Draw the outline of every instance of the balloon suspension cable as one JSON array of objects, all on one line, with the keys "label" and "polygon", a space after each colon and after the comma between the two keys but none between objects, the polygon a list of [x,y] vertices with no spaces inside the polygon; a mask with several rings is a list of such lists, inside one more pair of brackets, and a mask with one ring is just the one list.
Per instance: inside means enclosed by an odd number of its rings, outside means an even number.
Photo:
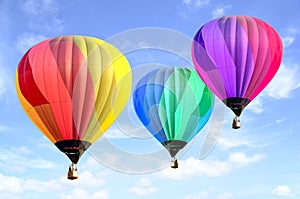
[{"label": "balloon suspension cable", "polygon": [[69,167],[68,174],[67,178],[70,180],[73,180],[78,178],[78,174],[77,165],[72,162],[72,163]]},{"label": "balloon suspension cable", "polygon": [[176,169],[178,168],[178,162],[176,158],[174,157],[173,156],[171,163],[171,168]]},{"label": "balloon suspension cable", "polygon": [[235,117],[234,118],[232,124],[232,128],[235,129],[239,129],[241,127],[241,123],[239,117],[237,116]]}]

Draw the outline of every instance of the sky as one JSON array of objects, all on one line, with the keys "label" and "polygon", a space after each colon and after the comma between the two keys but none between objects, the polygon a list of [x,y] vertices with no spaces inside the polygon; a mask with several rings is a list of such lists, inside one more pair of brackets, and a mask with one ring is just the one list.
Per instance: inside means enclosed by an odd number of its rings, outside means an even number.
[{"label": "sky", "polygon": [[[300,23],[300,0],[255,0],[251,1],[227,0],[179,0],[153,1],[79,0],[70,1],[64,0],[0,0],[0,147],[0,198],[56,198],[67,199],[71,198],[92,199],[138,198],[213,199],[275,199],[279,198],[294,199],[300,197],[300,157],[299,136],[300,124],[297,114],[300,108],[297,104],[300,93]],[[82,157],[78,165],[79,171],[79,180],[70,181],[66,179],[67,168],[70,163],[67,157],[62,153],[39,131],[25,114],[18,100],[15,89],[15,73],[19,60],[30,47],[44,39],[61,35],[85,35],[97,37],[113,44],[125,54],[136,77],[159,65],[192,67],[190,51],[190,42],[201,26],[212,19],[228,15],[250,15],[261,19],[272,25],[282,38],[284,49],[283,59],[279,71],[265,90],[247,107],[242,116],[242,128],[238,130],[231,129],[232,114],[217,98],[213,115],[207,125],[183,151],[179,158],[179,168],[175,170],[169,167],[170,158],[162,146],[143,128],[130,108],[130,102],[116,123]]]}]

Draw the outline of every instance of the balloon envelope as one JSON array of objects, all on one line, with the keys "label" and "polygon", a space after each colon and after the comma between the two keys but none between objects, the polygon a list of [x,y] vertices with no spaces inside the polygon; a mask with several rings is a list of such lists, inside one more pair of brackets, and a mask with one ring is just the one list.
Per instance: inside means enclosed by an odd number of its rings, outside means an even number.
[{"label": "balloon envelope", "polygon": [[164,68],[155,70],[149,73],[139,81],[133,94],[134,107],[138,116],[144,125],[148,130],[163,146],[167,148],[171,156],[173,157],[201,130],[208,120],[211,114],[214,101],[214,97],[212,93],[198,76],[195,70],[184,68],[170,68],[166,67]]},{"label": "balloon envelope", "polygon": [[192,45],[192,56],[195,67],[198,73],[202,79],[217,97],[223,101],[238,117],[242,111],[266,86],[271,80],[277,71],[281,62],[283,49],[281,40],[277,32],[267,23],[259,19],[248,16],[230,16],[228,17],[223,17],[213,20],[202,26],[195,36]]},{"label": "balloon envelope", "polygon": [[96,139],[102,135],[113,122],[126,104],[130,94],[131,86],[131,69],[126,59],[117,48],[106,42],[96,38],[84,36],[62,36],[46,40],[36,45],[27,51],[19,63],[16,74],[16,84],[18,97],[24,110],[36,126],[63,152],[69,157],[72,162],[76,164],[83,153]]}]

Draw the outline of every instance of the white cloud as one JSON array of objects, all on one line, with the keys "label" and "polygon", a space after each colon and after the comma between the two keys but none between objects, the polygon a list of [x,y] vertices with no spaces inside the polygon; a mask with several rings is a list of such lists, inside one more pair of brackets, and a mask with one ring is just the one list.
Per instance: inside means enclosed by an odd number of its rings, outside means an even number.
[{"label": "white cloud", "polygon": [[293,35],[293,36],[298,34],[298,32],[297,28],[289,27],[291,28],[286,29],[285,32],[286,35]]},{"label": "white cloud", "polygon": [[[12,79],[7,70],[7,67],[4,67],[4,64],[0,63],[0,99],[2,99],[7,92],[7,91],[11,91],[11,92],[15,93],[14,80],[14,79],[13,77]],[[5,130],[7,130],[7,127],[2,125],[0,127],[0,131]],[[0,49],[0,53],[5,54],[2,52],[6,49],[1,48],[3,49]],[[0,61],[1,59],[1,54],[0,56]]]},{"label": "white cloud", "polygon": [[36,16],[38,15],[42,15],[46,13],[50,13],[54,14],[58,12],[58,5],[55,1],[51,0],[26,0],[22,8],[26,13]]},{"label": "white cloud", "polygon": [[[0,133],[3,132],[5,132],[9,130],[9,127],[4,125],[0,125]],[[1,83],[0,85],[0,96],[4,94],[5,93],[1,93]]]},{"label": "white cloud", "polygon": [[195,159],[193,156],[183,161],[179,161],[179,168],[175,170],[174,169],[166,168],[157,174],[165,178],[178,179],[176,180],[187,179],[196,176],[208,176],[212,177],[221,176],[230,172],[238,168],[246,166],[253,163],[258,162],[267,156],[264,154],[256,154],[252,156],[248,156],[242,152],[231,153],[228,159],[224,161],[214,160],[206,160],[208,159],[203,160]]},{"label": "white cloud", "polygon": [[225,15],[225,13],[224,8],[218,8],[214,10],[213,10],[212,14],[213,18],[217,18]]},{"label": "white cloud", "polygon": [[46,31],[44,32],[62,31],[63,29],[63,22],[58,16],[60,8],[59,9],[59,4],[54,0],[26,0],[21,6],[21,8],[27,15],[30,19],[28,24],[31,29],[35,31],[39,32]]},{"label": "white cloud", "polygon": [[[61,198],[70,199],[68,198],[95,199],[105,199],[109,198],[107,191],[101,190],[103,191],[96,191],[90,195],[83,189],[77,187],[78,184],[81,187],[85,187],[90,189],[92,187],[98,188],[103,185],[102,180],[99,181],[97,178],[92,176],[91,174],[87,175],[83,172],[78,179],[80,182],[74,185],[75,180],[68,184],[75,186],[74,190],[72,186],[68,186],[68,188],[65,188],[65,180],[59,179],[55,179],[48,181],[41,181],[37,179],[26,179],[13,176],[6,176],[0,173],[0,197],[9,196],[13,198],[19,198],[25,193],[35,192],[44,193],[51,193],[56,192],[57,194],[61,194]],[[71,189],[71,193],[67,195],[63,194]],[[84,177],[88,177],[88,179]]]},{"label": "white cloud", "polygon": [[46,37],[42,35],[33,33],[23,33],[22,35],[18,36],[17,40],[15,45],[18,51],[19,50],[23,54],[33,46],[38,43],[46,39]]},{"label": "white cloud", "polygon": [[158,191],[158,188],[156,187],[142,187],[136,186],[138,187],[133,187],[128,191],[131,193],[135,194],[139,196],[147,196]]},{"label": "white cloud", "polygon": [[29,158],[28,155],[30,151],[27,147],[21,146],[20,148],[16,147],[9,149],[0,149],[0,164],[2,168],[8,171],[17,172],[25,172],[26,169],[46,169],[55,168],[56,166],[55,164],[49,161],[39,158]]},{"label": "white cloud", "polygon": [[288,48],[289,47],[294,43],[295,39],[295,37],[291,36],[287,36],[282,38],[283,46],[284,48]]},{"label": "white cloud", "polygon": [[106,184],[105,177],[106,176],[111,174],[109,170],[105,169],[101,166],[99,162],[97,162],[94,158],[90,157],[89,158],[85,160],[87,161],[80,163],[78,169],[79,175],[78,179],[72,181],[67,179],[66,176],[61,176],[61,177],[57,179],[57,183],[63,185],[63,186],[67,185],[67,187],[71,187],[71,186],[75,187],[86,188],[100,188],[98,187],[103,186]]},{"label": "white cloud", "polygon": [[298,30],[295,28],[289,28],[283,31],[284,36],[282,36],[283,47],[285,48],[289,48],[294,42],[298,34]]},{"label": "white cloud", "polygon": [[96,199],[108,199],[109,197],[109,195],[107,191],[103,190],[101,191],[96,192],[93,194],[93,198]]},{"label": "white cloud", "polygon": [[77,180],[73,181],[68,180],[65,176],[61,177],[59,180],[61,183],[70,185],[78,187],[97,187],[105,185],[105,180],[104,182],[103,177],[101,174],[97,173],[92,173],[88,171],[85,170],[85,171],[79,173],[79,176]]},{"label": "white cloud", "polygon": [[242,167],[253,163],[258,162],[266,157],[266,155],[264,154],[256,154],[251,157],[247,157],[246,154],[245,154],[241,152],[238,152],[230,154],[228,161],[229,162],[237,167]]},{"label": "white cloud", "polygon": [[0,196],[5,193],[10,194],[20,194],[26,191],[44,192],[57,190],[61,188],[60,187],[56,182],[55,180],[45,181],[40,181],[36,179],[26,179],[20,178],[13,176],[6,176],[2,174],[0,174]]},{"label": "white cloud", "polygon": [[[99,192],[99,187],[104,186],[106,183],[104,179],[104,174],[102,169],[97,170],[93,165],[93,162],[90,170],[79,169],[79,179],[71,181],[67,179],[65,175],[55,179],[45,180],[43,181],[38,179],[30,178],[26,178],[15,176],[7,176],[0,173],[0,198],[22,198],[23,194],[49,193],[53,194],[54,193],[62,198],[75,198],[72,196],[76,196],[76,198],[80,198],[87,199],[85,198],[100,199],[98,198],[104,199],[109,198],[107,191],[103,190]],[[91,161],[87,161],[84,165],[89,168]],[[24,151],[27,153],[27,149],[24,148],[20,151]]]},{"label": "white cloud", "polygon": [[289,98],[291,95],[293,90],[294,90],[300,87],[300,73],[298,69],[300,66],[297,64],[295,64],[287,66],[289,64],[282,64],[279,69],[276,75],[270,83],[266,88],[264,94],[275,99]]},{"label": "white cloud", "polygon": [[141,178],[139,183],[141,187],[142,186],[151,186],[152,184],[151,180],[148,178],[142,177],[144,178]]},{"label": "white cloud", "polygon": [[258,96],[252,101],[251,102],[247,107],[247,110],[249,110],[253,112],[254,113],[259,114],[263,112],[264,111],[263,106],[263,94],[261,94]]},{"label": "white cloud", "polygon": [[181,6],[180,4],[178,7],[178,13],[181,17],[186,18],[191,14],[189,13],[193,13],[206,6],[209,5],[210,1],[211,0],[182,0]]},{"label": "white cloud", "polygon": [[182,3],[186,5],[188,5],[193,1],[189,0],[183,0]]},{"label": "white cloud", "polygon": [[195,195],[189,195],[183,198],[186,199],[229,199],[233,198],[233,194],[231,193],[226,192],[224,193],[219,193],[214,189],[216,188],[210,187],[209,188],[205,190],[199,194]]},{"label": "white cloud", "polygon": [[113,126],[115,127],[110,128],[103,136],[104,136],[109,139],[121,139],[130,138],[130,137],[117,127]]},{"label": "white cloud", "polygon": [[272,192],[273,195],[283,197],[287,197],[292,195],[292,191],[290,187],[283,185],[278,185]]},{"label": "white cloud", "polygon": [[240,135],[238,136],[234,134],[230,133],[226,134],[227,133],[223,133],[223,136],[219,138],[218,139],[218,145],[216,145],[220,147],[224,150],[231,149],[231,148],[235,148],[243,146],[250,147],[257,147],[257,146],[254,140],[253,140],[248,137],[247,137]]},{"label": "white cloud", "polygon": [[151,183],[150,179],[146,178],[141,178],[139,181],[138,185],[136,186],[131,187],[129,191],[129,193],[131,193],[135,194],[139,196],[147,196],[152,194],[158,191],[160,189],[157,187],[152,186],[152,181]]},{"label": "white cloud", "polygon": [[183,0],[182,3],[187,6],[196,8],[200,8],[205,6],[209,4],[210,0]]},{"label": "white cloud", "polygon": [[6,87],[6,83],[5,79],[2,79],[1,77],[0,82],[0,96],[4,96],[2,95],[7,91]]},{"label": "white cloud", "polygon": [[75,198],[86,199],[108,199],[109,197],[109,195],[107,191],[105,190],[99,191],[92,194],[88,194],[86,190],[80,188],[76,188],[68,195],[62,195],[61,199],[71,199]]},{"label": "white cloud", "polygon": [[278,124],[283,122],[288,118],[280,118],[282,119],[277,119],[275,122]]},{"label": "white cloud", "polygon": [[0,192],[20,193],[24,191],[23,185],[22,187],[23,182],[22,180],[16,177],[12,176],[5,176],[2,174],[0,174]]},{"label": "white cloud", "polygon": [[219,199],[229,199],[233,198],[233,194],[231,193],[226,192],[226,193],[221,194],[218,198]]},{"label": "white cloud", "polygon": [[11,151],[14,151],[15,154],[24,155],[30,154],[31,152],[31,150],[26,146],[21,146],[19,147],[13,147],[12,146]]},{"label": "white cloud", "polygon": [[[99,162],[93,157],[92,156],[88,156],[85,163],[80,166],[80,169],[83,170],[98,170],[105,171],[105,173],[103,175],[108,173],[110,170],[108,170]],[[86,151],[87,155],[89,154],[89,151]]]},{"label": "white cloud", "polygon": [[224,5],[226,6],[222,5],[218,5],[216,9],[212,11],[212,17],[213,19],[221,17],[225,15],[225,9],[232,7],[229,5]]},{"label": "white cloud", "polygon": [[[16,95],[15,82],[15,76],[11,74],[11,70],[10,73],[8,70],[3,68],[0,62],[0,100],[4,103],[9,104],[11,101],[12,97],[15,97]],[[0,131],[9,133],[11,129],[11,127],[6,124],[0,124]]]},{"label": "white cloud", "polygon": [[143,126],[138,126],[133,122],[127,119],[126,121],[117,120],[115,124],[111,126],[109,130],[102,136],[104,136],[109,139],[126,139],[130,138],[145,139],[147,138],[152,139],[153,137],[149,131]]},{"label": "white cloud", "polygon": [[264,92],[260,93],[247,107],[247,110],[249,110],[257,114],[261,114],[264,110],[263,105],[265,103],[266,99],[266,98],[279,100],[282,99],[290,98],[291,97],[294,90],[300,87],[300,72],[299,70],[300,66],[296,63],[282,63],[278,71],[275,76],[263,91]]}]

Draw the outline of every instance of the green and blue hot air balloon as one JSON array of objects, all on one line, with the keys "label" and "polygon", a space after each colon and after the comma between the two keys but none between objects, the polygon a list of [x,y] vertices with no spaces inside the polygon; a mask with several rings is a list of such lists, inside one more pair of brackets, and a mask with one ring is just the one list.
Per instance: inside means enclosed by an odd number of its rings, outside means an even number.
[{"label": "green and blue hot air balloon", "polygon": [[143,124],[148,130],[169,152],[173,160],[172,168],[177,168],[178,166],[175,155],[202,129],[209,119],[211,115],[214,102],[214,96],[212,93],[200,78],[195,70],[187,68],[165,67],[150,72],[143,77],[138,83],[133,94],[133,101],[135,110],[139,118]]}]

